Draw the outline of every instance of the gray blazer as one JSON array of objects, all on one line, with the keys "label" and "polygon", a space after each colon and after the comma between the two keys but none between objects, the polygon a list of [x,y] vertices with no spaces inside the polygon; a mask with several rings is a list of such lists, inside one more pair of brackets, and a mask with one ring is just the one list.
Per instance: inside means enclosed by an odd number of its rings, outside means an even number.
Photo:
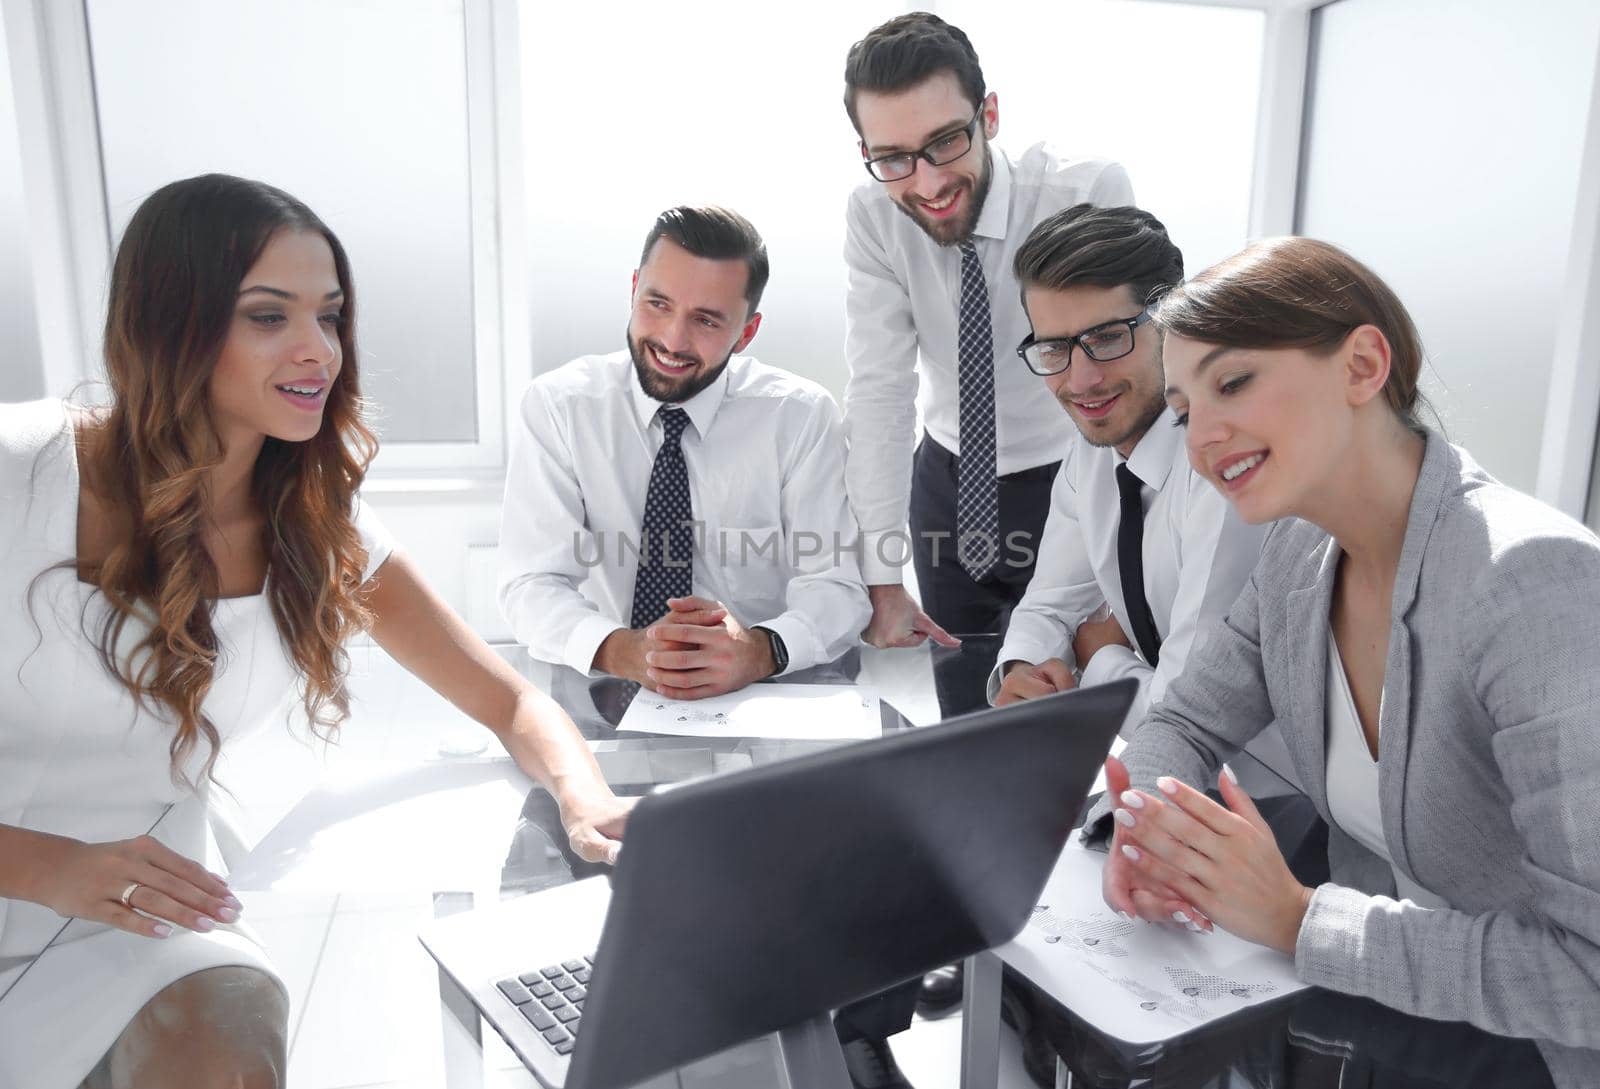
[{"label": "gray blazer", "polygon": [[[1559,1085],[1600,1084],[1600,1043],[1600,541],[1580,524],[1491,478],[1462,451],[1431,432],[1412,502],[1393,594],[1391,630],[1380,715],[1379,774],[1383,829],[1396,866],[1451,905],[1438,911],[1397,900],[1390,866],[1335,827],[1330,827],[1331,882],[1316,890],[1296,942],[1296,973],[1309,983],[1369,998],[1415,1015],[1468,1022],[1498,1034],[1537,1039]],[[1304,521],[1288,518],[1270,532],[1257,568],[1226,619],[1212,626],[1123,753],[1134,784],[1148,790],[1162,773],[1201,787],[1214,785],[1219,763],[1270,723],[1278,724],[1312,804],[1327,818],[1324,688],[1329,614],[1339,551],[1329,534]],[[1088,817],[1094,823],[1108,811],[1104,801]]]}]

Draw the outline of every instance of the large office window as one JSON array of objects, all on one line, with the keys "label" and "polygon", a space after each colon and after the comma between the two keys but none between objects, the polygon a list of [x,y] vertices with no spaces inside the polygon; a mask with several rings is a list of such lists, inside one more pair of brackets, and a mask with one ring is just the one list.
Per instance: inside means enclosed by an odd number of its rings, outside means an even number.
[{"label": "large office window", "polygon": [[658,212],[681,203],[724,203],[750,218],[767,242],[773,273],[761,307],[766,318],[751,354],[822,382],[837,394],[843,391],[844,211],[850,188],[866,178],[842,101],[842,75],[847,47],[877,23],[907,9],[902,3],[821,1],[780,20],[737,0],[655,5],[546,4],[527,0],[521,6],[523,116],[534,371],[546,371],[579,355],[623,349],[630,283],[644,237]]},{"label": "large office window", "polygon": [[[242,0],[221,5],[205,0],[86,0],[110,229],[116,238],[142,197],[170,180],[215,170],[269,181],[305,201],[339,234],[351,257],[358,294],[364,390],[379,407],[378,422],[385,443],[414,444],[412,463],[499,466],[499,448],[484,450],[485,428],[498,433],[500,360],[482,339],[494,326],[498,303],[475,263],[476,202],[483,205],[485,177],[473,178],[472,117],[468,91],[469,19],[485,5],[465,0]],[[481,221],[492,224],[492,191]]]},{"label": "large office window", "polygon": [[33,399],[45,394],[36,316],[21,162],[4,23],[0,18],[0,402]]},{"label": "large office window", "polygon": [[1002,142],[1015,148],[1046,140],[1068,156],[1112,158],[1127,166],[1138,203],[1164,221],[1192,273],[1239,250],[1247,240],[1264,25],[1262,11],[1127,0],[1074,0],[1053,4],[941,0],[939,14],[965,29],[978,49],[989,87],[1000,97]]},{"label": "large office window", "polygon": [[[534,370],[545,371],[581,354],[622,349],[631,271],[654,214],[676,203],[724,202],[747,215],[767,239],[773,264],[763,327],[750,353],[815,379],[840,396],[844,386],[844,209],[850,190],[866,178],[841,98],[847,48],[881,21],[921,4],[824,0],[787,19],[756,18],[748,5],[727,0],[671,5],[548,5],[527,0],[521,5],[522,79]],[[1080,0],[1053,6],[1021,5],[940,2],[933,10],[969,32],[1001,103],[1001,144],[1014,151],[1048,139],[1068,155],[1117,157],[1128,165],[1140,201],[1164,218],[1192,263],[1210,261],[1237,249],[1245,240],[1262,27],[1260,12]]]},{"label": "large office window", "polygon": [[1297,230],[1349,249],[1392,284],[1417,320],[1430,361],[1423,383],[1453,441],[1466,445],[1487,470],[1517,489],[1534,490],[1590,95],[1600,37],[1600,7],[1591,0],[1552,0],[1534,5],[1495,0],[1341,0],[1315,11]]}]

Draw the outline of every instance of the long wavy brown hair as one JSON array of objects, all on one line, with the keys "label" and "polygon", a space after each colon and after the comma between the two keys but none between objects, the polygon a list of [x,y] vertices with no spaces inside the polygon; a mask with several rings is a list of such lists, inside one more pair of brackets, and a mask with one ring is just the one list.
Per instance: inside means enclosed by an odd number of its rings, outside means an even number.
[{"label": "long wavy brown hair", "polygon": [[149,196],[132,217],[117,252],[111,280],[104,355],[113,402],[101,421],[84,429],[80,442],[84,476],[124,534],[100,562],[80,566],[80,577],[96,585],[111,607],[95,639],[101,659],[142,706],[158,705],[178,723],[169,748],[175,780],[203,738],[210,746],[203,775],[213,774],[220,736],[202,708],[220,659],[211,610],[220,590],[217,569],[203,542],[206,476],[224,458],[207,388],[233,320],[238,289],[272,237],[281,230],[315,231],[328,241],[345,300],[338,330],[343,364],[328,394],[321,428],[311,440],[293,443],[267,436],[252,473],[252,496],[264,518],[263,543],[268,562],[267,594],[279,635],[302,680],[301,700],[313,730],[328,738],[348,715],[346,640],[371,621],[358,596],[366,557],[353,522],[353,502],[378,443],[363,420],[355,332],[355,294],[345,251],[332,231],[303,203],[271,185],[215,173],[171,183]]}]

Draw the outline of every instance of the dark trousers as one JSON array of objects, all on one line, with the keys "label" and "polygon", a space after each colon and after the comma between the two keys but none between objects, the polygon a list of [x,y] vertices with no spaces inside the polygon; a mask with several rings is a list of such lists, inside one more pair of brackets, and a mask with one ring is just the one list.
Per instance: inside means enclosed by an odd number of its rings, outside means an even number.
[{"label": "dark trousers", "polygon": [[913,560],[923,608],[932,619],[954,635],[1003,632],[1010,613],[1022,597],[1033,572],[1059,461],[998,478],[999,540],[993,543],[1001,561],[991,575],[980,582],[973,579],[956,559],[956,500],[959,458],[926,435],[915,453],[909,514]]},{"label": "dark trousers", "polygon": [[[1011,612],[1022,597],[1033,572],[1059,461],[999,477],[999,539],[995,544],[1001,561],[990,577],[975,581],[957,560],[956,503],[959,457],[925,435],[915,454],[909,516],[913,557],[923,611],[954,636],[1003,633]],[[919,976],[837,1011],[835,1023],[841,1039],[888,1037],[909,1027],[920,987]],[[936,655],[933,674],[942,716],[947,718],[986,706],[985,681],[994,664],[993,655]]]},{"label": "dark trousers", "polygon": [[[975,581],[957,559],[955,529],[959,458],[929,437],[924,437],[915,454],[910,509],[914,561],[923,611],[954,636],[1003,633],[1032,576],[1059,462],[1000,477],[998,484],[999,516],[998,565],[988,578]],[[934,654],[934,681],[942,717],[948,718],[986,706],[985,684],[994,663],[993,655],[973,654],[970,649],[959,655]]]}]

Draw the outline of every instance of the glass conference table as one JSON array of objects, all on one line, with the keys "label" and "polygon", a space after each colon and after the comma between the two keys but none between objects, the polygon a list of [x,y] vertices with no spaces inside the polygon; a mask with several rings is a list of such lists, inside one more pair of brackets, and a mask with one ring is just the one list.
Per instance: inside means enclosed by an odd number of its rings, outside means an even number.
[{"label": "glass conference table", "polygon": [[[1257,1007],[1156,1045],[1130,1046],[1110,1038],[1062,1005],[1046,1001],[1049,1033],[1061,1056],[1057,1085],[1137,1087],[1353,1087],[1534,1087],[1549,1084],[1543,1061],[1531,1042],[1498,1038],[1467,1026],[1412,1018],[1369,1002],[1312,989],[1275,1004]],[[591,744],[609,782],[621,794],[639,794],[659,786],[816,752],[839,742],[647,736],[616,730],[636,687],[613,678],[589,678],[569,669],[531,661],[515,646],[501,652],[567,710]],[[924,725],[984,706],[984,683],[999,647],[995,636],[968,636],[957,650],[929,647],[911,651],[854,650],[838,661],[783,679],[789,683],[859,683],[875,685],[881,697],[884,734]],[[474,893],[438,886],[434,897],[437,915],[452,914],[496,895],[505,899],[605,872],[570,852],[552,798],[537,786],[527,793],[514,819],[501,813],[502,828],[474,828],[474,836],[504,847],[495,890],[478,887]],[[996,1081],[1001,959],[991,952],[968,960],[960,1082],[965,1089],[992,1089]],[[461,1077],[481,1037],[475,1011],[443,976],[440,996],[446,1011],[446,1050],[456,1052],[447,1066],[451,1086],[480,1084],[475,1076]]]}]

